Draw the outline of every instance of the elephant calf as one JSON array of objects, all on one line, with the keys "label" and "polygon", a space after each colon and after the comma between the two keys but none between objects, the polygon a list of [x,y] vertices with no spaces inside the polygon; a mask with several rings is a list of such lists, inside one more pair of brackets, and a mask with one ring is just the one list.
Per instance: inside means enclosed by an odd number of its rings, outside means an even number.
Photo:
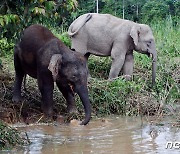
[{"label": "elephant calf", "polygon": [[116,78],[122,69],[123,74],[127,76],[131,76],[133,72],[134,59],[133,56],[133,49],[141,53],[149,55],[152,54],[153,59],[152,68],[152,83],[155,84],[157,54],[155,45],[155,41],[151,30],[148,25],[135,23],[131,21],[118,18],[109,14],[101,14],[91,13],[82,15],[75,20],[70,26],[67,33],[71,36],[72,42],[72,48],[82,53],[88,59],[89,55],[92,54],[102,56],[112,56],[112,63],[109,75],[109,79]]},{"label": "elephant calf", "polygon": [[67,110],[70,112],[76,110],[75,103],[74,92],[77,92],[83,104],[85,111],[85,120],[81,123],[85,125],[90,121],[91,113],[91,108],[89,98],[88,96],[87,81],[88,70],[85,58],[80,53],[72,51],[67,47],[46,28],[40,25],[33,25],[25,29],[22,37],[20,42],[15,46],[14,56],[15,76],[15,83],[13,93],[13,101],[17,102],[21,101],[21,87],[24,76],[27,74],[34,78],[36,78],[38,82],[38,86],[41,93],[42,98],[42,102],[41,106],[44,113],[48,116],[52,116],[53,108],[53,97],[54,81],[65,98],[67,102]]}]

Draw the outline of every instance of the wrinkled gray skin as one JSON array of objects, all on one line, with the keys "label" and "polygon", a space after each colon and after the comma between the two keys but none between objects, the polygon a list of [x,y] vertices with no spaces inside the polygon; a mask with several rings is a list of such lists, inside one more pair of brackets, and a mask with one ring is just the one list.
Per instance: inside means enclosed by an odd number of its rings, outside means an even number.
[{"label": "wrinkled gray skin", "polygon": [[85,125],[88,123],[91,117],[91,108],[88,94],[87,83],[88,68],[87,67],[86,61],[83,55],[77,52],[72,51],[67,47],[46,28],[40,25],[32,25],[24,30],[24,32],[20,42],[16,44],[14,53],[15,79],[15,83],[13,93],[13,101],[17,102],[21,101],[21,87],[23,79],[27,74],[34,78],[38,80],[38,86],[42,96],[42,109],[45,115],[52,116],[53,110],[53,96],[54,82],[56,82],[57,86],[65,98],[67,102],[67,109],[70,113],[76,111],[74,93],[77,92],[83,104],[85,112],[85,120],[81,123]]},{"label": "wrinkled gray skin", "polygon": [[132,76],[134,63],[133,50],[135,50],[140,53],[148,55],[148,56],[152,55],[152,84],[154,85],[155,82],[156,72],[157,53],[156,51],[155,42],[151,28],[147,25],[143,24],[138,24],[128,20],[124,20],[113,16],[108,14],[104,14],[88,13],[90,14],[85,14],[77,18],[70,26],[68,30],[68,33],[72,40],[72,45],[71,47],[80,52],[88,59],[89,55],[92,54],[99,56],[111,56],[112,60],[112,63],[109,75],[110,80],[114,78],[118,77],[120,71],[122,70],[123,73],[128,80]]}]

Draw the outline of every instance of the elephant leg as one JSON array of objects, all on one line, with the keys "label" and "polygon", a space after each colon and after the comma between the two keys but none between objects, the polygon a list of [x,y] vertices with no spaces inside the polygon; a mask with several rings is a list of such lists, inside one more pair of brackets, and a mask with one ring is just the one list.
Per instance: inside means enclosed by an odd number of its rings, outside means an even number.
[{"label": "elephant leg", "polygon": [[[109,78],[108,79],[110,80],[114,78],[118,77],[120,70],[121,70],[125,60],[125,53],[122,52],[122,53],[119,51],[119,48],[114,48],[114,46],[111,52],[112,62],[112,63],[109,75]],[[120,52],[121,54],[119,54]]]},{"label": "elephant leg", "polygon": [[21,90],[23,78],[25,74],[22,68],[20,60],[17,54],[17,52],[18,52],[16,48],[15,47],[14,59],[15,75],[15,80],[13,92],[13,96],[12,101],[17,103],[18,102],[22,101]]},{"label": "elephant leg", "polygon": [[126,54],[125,61],[123,67],[123,71],[122,69],[123,72],[123,76],[124,74],[125,79],[130,80],[133,72],[134,60],[133,54],[128,54],[127,56]]},{"label": "elephant leg", "polygon": [[[53,111],[53,96],[54,82],[51,75],[47,74],[42,74],[44,73],[40,72],[38,74],[38,86],[41,93],[42,99],[41,108],[44,113],[46,116],[50,116],[51,118]],[[40,74],[42,75],[39,75]]]},{"label": "elephant leg", "polygon": [[59,89],[63,95],[66,100],[67,104],[67,110],[69,113],[73,113],[77,112],[76,106],[75,104],[75,100],[74,93],[72,87],[69,87],[71,86],[67,84],[63,84],[57,83],[57,85]]}]

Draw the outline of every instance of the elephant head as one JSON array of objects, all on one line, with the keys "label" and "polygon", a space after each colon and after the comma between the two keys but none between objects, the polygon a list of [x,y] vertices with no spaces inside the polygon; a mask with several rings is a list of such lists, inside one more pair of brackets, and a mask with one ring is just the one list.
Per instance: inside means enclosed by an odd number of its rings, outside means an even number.
[{"label": "elephant head", "polygon": [[155,42],[151,28],[147,25],[141,24],[135,24],[132,28],[130,32],[130,36],[132,37],[134,44],[134,46],[135,50],[141,53],[146,54],[149,56],[152,55],[152,85],[156,84],[155,83],[156,74],[157,62],[157,53],[156,49]]},{"label": "elephant head", "polygon": [[84,57],[79,53],[75,52],[73,52],[69,55],[65,54],[54,54],[51,58],[48,68],[52,73],[54,81],[58,84],[57,85],[61,86],[65,83],[67,83],[70,87],[72,91],[77,93],[79,96],[83,104],[85,112],[85,120],[80,124],[85,125],[89,122],[91,115],[91,109],[90,102],[88,94],[87,82],[88,72],[87,64]]}]

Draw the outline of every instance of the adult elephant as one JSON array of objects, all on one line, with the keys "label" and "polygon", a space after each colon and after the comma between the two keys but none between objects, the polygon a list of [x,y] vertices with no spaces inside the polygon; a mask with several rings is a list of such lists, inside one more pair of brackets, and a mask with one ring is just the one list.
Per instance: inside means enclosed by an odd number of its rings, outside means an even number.
[{"label": "adult elephant", "polygon": [[155,42],[151,28],[147,25],[143,24],[139,24],[128,20],[124,20],[116,17],[109,14],[103,14],[89,13],[80,16],[71,24],[68,30],[68,34],[69,34],[72,40],[72,48],[82,53],[88,59],[89,55],[92,54],[100,56],[111,56],[112,60],[112,63],[109,75],[109,79],[116,78],[121,70],[126,77],[131,76],[133,72],[134,59],[133,54],[133,49],[143,54],[147,54],[148,56],[152,55],[152,83],[154,86],[156,74],[157,53],[156,51]]},{"label": "adult elephant", "polygon": [[32,25],[24,30],[23,37],[22,35],[21,40],[15,47],[14,55],[15,77],[15,83],[13,93],[13,101],[17,102],[21,101],[21,87],[24,76],[27,74],[34,78],[38,79],[38,86],[42,96],[42,109],[46,116],[52,116],[53,108],[53,97],[54,81],[65,98],[67,102],[67,111],[72,112],[76,109],[75,105],[74,92],[77,92],[84,106],[85,112],[85,120],[81,123],[85,125],[90,121],[91,114],[91,110],[89,98],[88,96],[87,81],[88,70],[86,61],[83,55],[77,52],[72,51],[67,47],[46,28],[40,25]]}]

